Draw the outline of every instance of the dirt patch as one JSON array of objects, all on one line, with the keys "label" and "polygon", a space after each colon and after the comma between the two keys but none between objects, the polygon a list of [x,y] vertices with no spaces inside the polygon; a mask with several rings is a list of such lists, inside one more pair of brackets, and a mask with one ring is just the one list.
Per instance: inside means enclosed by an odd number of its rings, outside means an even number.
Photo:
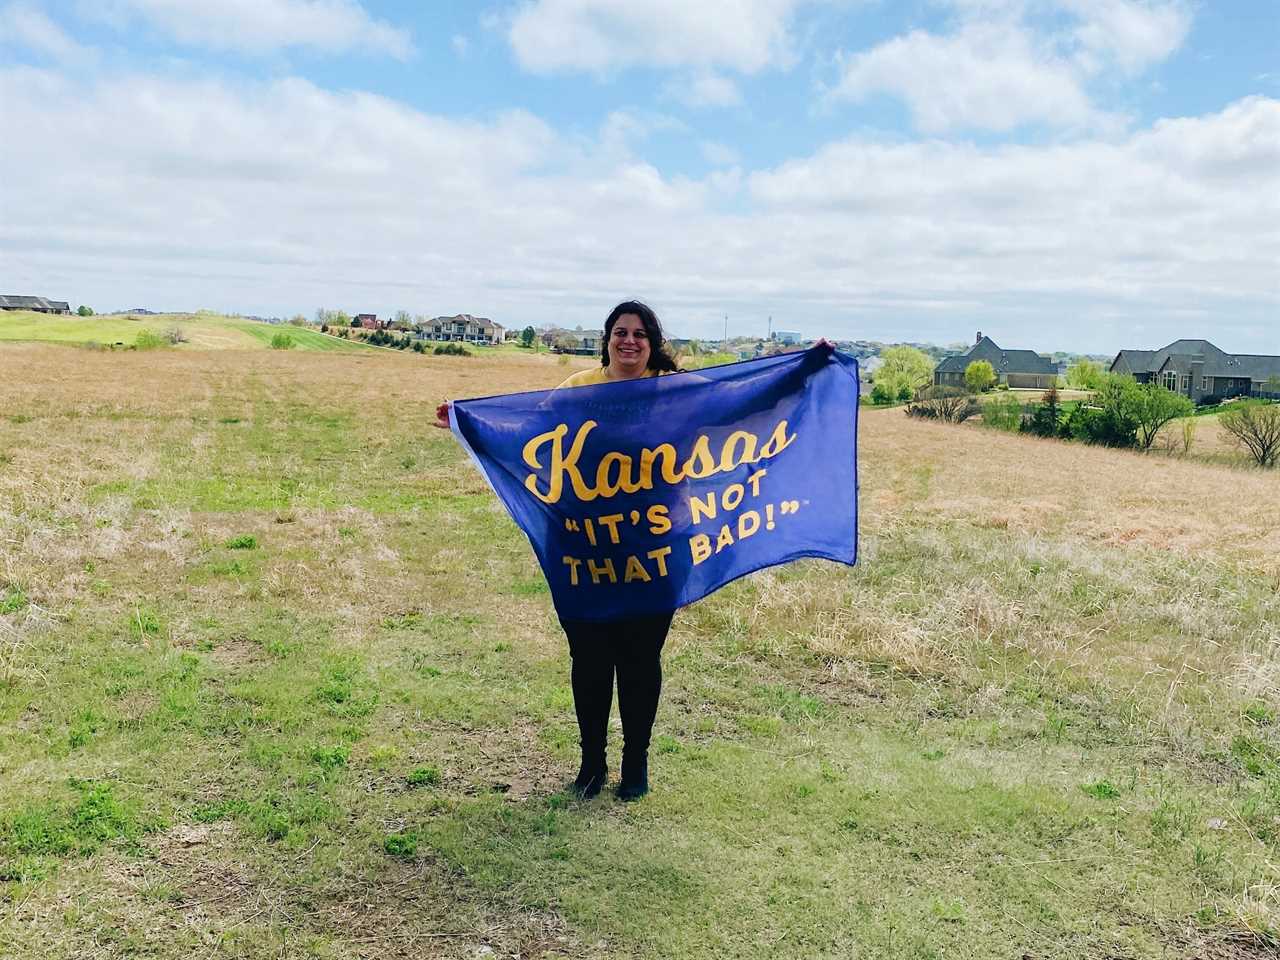
[{"label": "dirt patch", "polygon": [[535,795],[547,795],[560,791],[573,773],[540,745],[538,738],[539,726],[527,718],[518,718],[509,728],[457,729],[433,730],[430,755],[422,760],[439,765],[445,782],[470,794],[490,792],[502,793],[514,800],[523,800]]},{"label": "dirt patch", "polygon": [[207,655],[215,662],[225,667],[238,667],[258,662],[263,659],[263,651],[261,646],[243,634],[234,634],[218,642]]}]

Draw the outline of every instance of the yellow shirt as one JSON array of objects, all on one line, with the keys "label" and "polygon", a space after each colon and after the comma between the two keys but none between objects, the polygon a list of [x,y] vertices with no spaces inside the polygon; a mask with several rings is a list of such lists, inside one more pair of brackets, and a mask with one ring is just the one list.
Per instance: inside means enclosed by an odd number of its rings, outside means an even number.
[{"label": "yellow shirt", "polygon": [[[580,371],[566,378],[556,389],[571,387],[617,382],[607,374],[607,368],[603,366],[598,366],[589,369]],[[644,373],[642,377],[650,377],[658,375],[658,371],[650,369]]]}]

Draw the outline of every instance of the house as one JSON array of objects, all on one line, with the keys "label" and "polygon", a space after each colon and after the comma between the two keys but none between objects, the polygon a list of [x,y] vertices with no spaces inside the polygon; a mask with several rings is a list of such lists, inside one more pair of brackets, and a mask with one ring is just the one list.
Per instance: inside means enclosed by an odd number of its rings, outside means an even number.
[{"label": "house", "polygon": [[798,344],[802,341],[800,332],[790,331],[776,330],[771,332],[769,339],[785,346],[790,346]]},{"label": "house", "polygon": [[1159,350],[1121,350],[1111,364],[1111,372],[1131,375],[1140,382],[1154,382],[1198,402],[1210,397],[1225,398],[1229,397],[1280,393],[1270,381],[1280,380],[1280,356],[1229,354],[1205,339],[1182,339],[1174,342]]},{"label": "house", "polygon": [[1053,361],[1030,350],[1004,350],[990,338],[978,331],[974,347],[964,354],[948,356],[939,362],[934,372],[934,385],[964,386],[964,375],[969,364],[985,360],[991,364],[1000,383],[1009,387],[1046,390],[1057,386],[1058,368]]},{"label": "house", "polygon": [[461,314],[449,317],[436,317],[423,326],[423,334],[426,339],[441,341],[454,341],[478,344],[496,344],[501,343],[503,327],[486,318],[480,318],[467,314]]},{"label": "house", "polygon": [[0,310],[18,310],[52,314],[66,315],[72,313],[68,301],[52,301],[45,298],[36,296],[0,295]]},{"label": "house", "polygon": [[376,314],[365,313],[361,313],[354,316],[351,322],[351,326],[366,329],[384,329],[388,324],[384,321],[380,322],[377,318]]},{"label": "house", "polygon": [[542,343],[559,352],[580,355],[594,355],[600,351],[602,335],[600,331],[584,331],[580,328],[571,331],[559,328],[552,328],[541,335]]}]

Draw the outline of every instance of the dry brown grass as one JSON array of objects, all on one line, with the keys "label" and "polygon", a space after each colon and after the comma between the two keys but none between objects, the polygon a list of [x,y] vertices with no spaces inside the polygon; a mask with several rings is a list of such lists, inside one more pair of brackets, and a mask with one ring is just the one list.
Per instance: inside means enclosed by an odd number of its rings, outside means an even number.
[{"label": "dry brown grass", "polygon": [[[226,956],[306,955],[312,937],[333,955],[367,957],[618,955],[628,944],[597,945],[559,915],[567,862],[593,880],[594,860],[558,860],[636,821],[656,835],[679,833],[669,814],[615,812],[566,839],[554,832],[549,802],[573,752],[561,638],[544,594],[516,590],[540,579],[527,547],[446,435],[430,426],[438,400],[552,386],[590,358],[563,365],[546,356],[447,358],[391,353],[184,352],[105,353],[26,345],[0,350],[0,588],[20,586],[31,606],[0,621],[0,677],[27,698],[13,721],[33,759],[5,770],[0,803],[62,787],[69,776],[103,780],[157,801],[175,825],[142,840],[140,852],[114,848],[67,867],[0,918],[0,949],[25,925],[47,931],[45,956],[179,955],[175,944]],[[1080,782],[1146,763],[1199,791],[1211,813],[1247,785],[1226,754],[1244,701],[1280,698],[1280,475],[915,421],[896,411],[862,411],[862,567],[852,571],[813,562],[760,573],[679,615],[665,719],[687,757],[760,725],[749,752],[768,758],[779,720],[751,715],[751,691],[786,684],[821,703],[915,731],[955,719],[954,782],[1051,785],[1068,805],[1081,803]],[[165,694],[144,688],[105,698],[92,662],[101,655],[199,660],[207,698],[254,705],[281,692],[253,687],[259,672],[316,669],[311,659],[277,659],[246,626],[265,611],[280,615],[279,637],[326,656],[351,655],[381,698],[373,720],[352,720],[352,758],[332,798],[341,813],[300,850],[248,836],[244,823],[194,827],[190,809],[270,777],[234,738],[174,750],[160,772],[121,747],[67,754],[63,694],[85,696],[106,721],[131,735],[165,707]],[[1232,824],[1241,884],[1206,896],[1241,936],[1277,923],[1274,875],[1254,868],[1273,849]],[[713,838],[751,830],[740,804],[716,814],[691,791],[681,798],[705,829],[682,839],[697,858],[736,855]],[[387,859],[385,833],[436,825],[455,862]],[[535,910],[463,874],[456,862],[513,874]],[[846,728],[808,730],[784,750],[832,751]],[[1086,729],[1079,739],[1037,739],[1054,710]],[[406,788],[405,769],[438,768],[439,798]],[[264,743],[310,722],[285,705]],[[236,502],[224,509],[204,480],[231,474]],[[1077,895],[1061,911],[1089,909],[1089,883],[1055,872]],[[901,769],[916,770],[924,744],[893,740]],[[1180,956],[1232,956],[1189,934]],[[654,877],[675,884],[686,864],[671,866],[654,856]],[[320,726],[299,749],[333,744],[339,729]],[[760,775],[794,777],[795,754]],[[840,761],[852,770],[867,760],[855,742]],[[227,542],[251,534],[263,548],[236,552]],[[289,497],[272,492],[279,477],[297,482]],[[1146,819],[1146,794],[1124,798]],[[880,866],[907,863],[894,847]],[[1132,732],[1147,717],[1158,734]],[[1005,748],[1018,735],[1035,749]],[[1123,851],[1140,868],[1145,851]]]}]

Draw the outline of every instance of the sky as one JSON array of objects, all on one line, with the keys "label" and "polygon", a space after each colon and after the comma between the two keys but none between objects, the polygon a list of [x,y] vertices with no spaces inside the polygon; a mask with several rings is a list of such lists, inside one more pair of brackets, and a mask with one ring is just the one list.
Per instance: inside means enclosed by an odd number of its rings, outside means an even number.
[{"label": "sky", "polygon": [[0,0],[0,293],[43,295],[105,310],[139,307],[286,316],[327,307],[356,312],[484,315],[506,325],[599,326],[615,302],[638,297],[653,305],[674,336],[753,335],[769,327],[843,339],[960,343],[983,331],[1005,347],[1106,353],[1204,336],[1230,352],[1280,354],[1280,4],[1275,0],[446,0]]}]

